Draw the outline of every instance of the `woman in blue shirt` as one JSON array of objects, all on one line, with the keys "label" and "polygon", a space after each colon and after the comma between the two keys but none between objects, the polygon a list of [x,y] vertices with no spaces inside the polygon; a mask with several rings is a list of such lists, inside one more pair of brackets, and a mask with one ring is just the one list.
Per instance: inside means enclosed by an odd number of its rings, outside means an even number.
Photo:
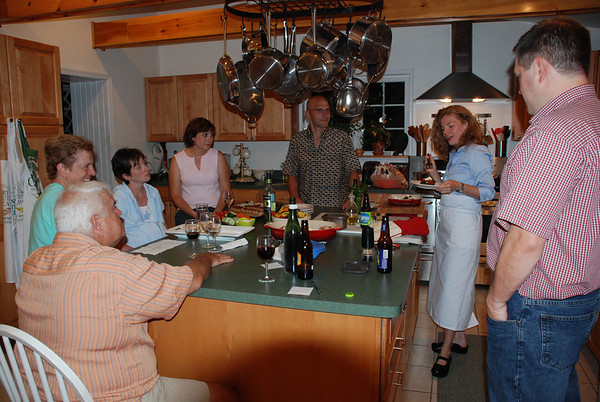
[{"label": "woman in blue shirt", "polygon": [[429,285],[428,304],[428,312],[436,324],[443,328],[443,342],[431,344],[433,351],[439,353],[438,357],[431,371],[433,376],[443,377],[448,374],[451,362],[451,352],[466,354],[469,348],[463,331],[478,324],[473,312],[475,293],[475,277],[479,262],[481,236],[482,232],[481,202],[494,199],[493,158],[484,142],[484,134],[477,120],[465,107],[453,105],[438,111],[433,123],[432,143],[434,152],[443,160],[448,160],[445,177],[442,182],[431,154],[426,156],[426,170],[436,182],[436,191],[442,193],[434,256]]},{"label": "woman in blue shirt", "polygon": [[114,175],[124,182],[114,188],[113,193],[118,209],[122,212],[121,216],[124,220],[128,247],[135,248],[163,237],[166,231],[163,213],[164,205],[157,189],[146,183],[151,179],[145,156],[139,149],[123,148],[117,151],[112,159],[112,167]]}]

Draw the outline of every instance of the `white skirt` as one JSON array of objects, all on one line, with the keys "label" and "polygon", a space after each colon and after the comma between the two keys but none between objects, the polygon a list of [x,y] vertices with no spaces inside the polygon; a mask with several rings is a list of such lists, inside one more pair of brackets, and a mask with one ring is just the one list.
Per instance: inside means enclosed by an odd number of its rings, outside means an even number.
[{"label": "white skirt", "polygon": [[475,294],[475,277],[479,262],[482,230],[481,212],[443,206],[440,211],[438,228],[436,234],[434,257],[430,277],[427,309],[434,322],[441,327],[449,330],[460,331],[476,326],[478,322],[473,313]]}]

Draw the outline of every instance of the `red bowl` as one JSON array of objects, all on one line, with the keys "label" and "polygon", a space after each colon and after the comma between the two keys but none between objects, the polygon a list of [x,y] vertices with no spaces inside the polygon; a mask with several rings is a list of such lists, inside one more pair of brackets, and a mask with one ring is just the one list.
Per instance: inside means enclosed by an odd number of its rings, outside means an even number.
[{"label": "red bowl", "polygon": [[[336,232],[342,228],[342,226],[331,222],[314,220],[308,220],[309,230],[309,236],[312,241],[326,241],[331,239],[336,236]],[[282,240],[284,236],[285,228],[288,221],[280,221],[276,222],[272,222],[265,224],[265,228],[269,228],[274,238]]]},{"label": "red bowl", "polygon": [[415,206],[420,204],[422,197],[418,194],[391,194],[388,198],[388,203],[393,206]]}]

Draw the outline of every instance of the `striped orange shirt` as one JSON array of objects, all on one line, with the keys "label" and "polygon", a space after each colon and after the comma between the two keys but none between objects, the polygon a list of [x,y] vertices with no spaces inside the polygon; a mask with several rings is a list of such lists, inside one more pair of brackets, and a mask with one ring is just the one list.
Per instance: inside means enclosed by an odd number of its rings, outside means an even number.
[{"label": "striped orange shirt", "polygon": [[87,236],[71,233],[58,233],[51,245],[38,249],[25,260],[20,286],[16,296],[20,327],[40,340],[61,356],[82,380],[95,400],[117,400],[138,399],[155,385],[158,377],[154,344],[147,331],[147,322],[151,319],[170,319],[176,314],[186,295],[193,275],[188,266],[176,267],[151,261],[141,256],[125,253],[110,247],[103,246]]}]

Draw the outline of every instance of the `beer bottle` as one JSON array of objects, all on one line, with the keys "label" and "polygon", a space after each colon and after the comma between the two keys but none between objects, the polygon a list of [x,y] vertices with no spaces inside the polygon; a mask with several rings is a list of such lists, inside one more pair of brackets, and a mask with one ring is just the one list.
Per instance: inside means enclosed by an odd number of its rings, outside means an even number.
[{"label": "beer bottle", "polygon": [[313,247],[309,235],[308,221],[303,219],[301,226],[301,231],[302,235],[298,252],[297,271],[298,278],[305,280],[313,278]]},{"label": "beer bottle", "polygon": [[266,183],[265,187],[263,191],[263,208],[266,222],[272,222],[272,216],[271,212],[276,212],[276,194],[272,187],[272,180],[271,171],[266,171]]},{"label": "beer bottle", "polygon": [[389,219],[387,215],[384,215],[382,219],[381,232],[379,239],[377,243],[378,252],[378,256],[377,271],[381,273],[388,273],[392,271],[393,243],[390,234],[389,223]]},{"label": "beer bottle", "polygon": [[295,198],[291,197],[289,204],[289,213],[284,235],[284,270],[288,273],[295,274],[297,265],[298,253],[298,249],[301,236],[300,227],[297,216],[297,206]]},{"label": "beer bottle", "polygon": [[372,219],[372,210],[370,204],[369,197],[367,192],[365,192],[363,196],[363,200],[362,205],[360,211],[360,225],[363,226],[367,226],[371,223]]}]

